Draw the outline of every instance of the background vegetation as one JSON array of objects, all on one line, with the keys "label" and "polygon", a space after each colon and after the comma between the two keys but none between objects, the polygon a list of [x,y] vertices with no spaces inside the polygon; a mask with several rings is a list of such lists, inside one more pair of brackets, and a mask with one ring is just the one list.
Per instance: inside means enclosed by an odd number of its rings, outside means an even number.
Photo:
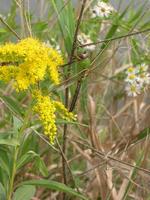
[{"label": "background vegetation", "polygon": [[[9,12],[0,16],[0,44],[10,41],[13,42],[29,36],[39,38],[43,43],[48,41],[56,48],[60,47],[65,63],[60,69],[61,83],[57,86],[45,85],[49,90],[65,104],[68,109],[77,115],[77,121],[68,123],[64,120],[57,119],[58,132],[55,145],[51,145],[43,132],[42,126],[34,115],[25,118],[31,100],[28,91],[17,93],[12,87],[12,83],[6,84],[0,81],[0,200],[52,200],[77,199],[106,200],[110,199],[117,200],[133,199],[150,200],[150,152],[149,148],[150,142],[149,138],[150,130],[150,104],[149,88],[135,97],[129,97],[125,90],[126,69],[130,66],[136,66],[143,63],[149,66],[150,60],[149,44],[150,18],[149,0],[140,3],[136,0],[131,0],[126,7],[121,5],[126,1],[119,0],[119,5],[113,13],[107,18],[91,18],[90,10],[97,2],[93,0],[79,0],[75,7],[70,0],[41,0],[37,2],[39,9],[34,12],[31,8],[31,2],[27,0],[12,0],[10,5]],[[78,40],[78,36],[83,32],[89,36],[95,47],[94,51],[87,50]],[[17,133],[22,129],[22,137],[18,140]],[[133,9],[135,3],[137,8]]]}]

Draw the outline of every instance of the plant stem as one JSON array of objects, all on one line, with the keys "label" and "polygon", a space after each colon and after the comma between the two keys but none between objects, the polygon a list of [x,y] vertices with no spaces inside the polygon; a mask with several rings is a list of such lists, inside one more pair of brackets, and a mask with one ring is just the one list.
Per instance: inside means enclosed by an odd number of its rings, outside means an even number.
[{"label": "plant stem", "polygon": [[7,27],[9,31],[13,33],[18,39],[19,40],[21,40],[21,38],[15,31],[15,30],[10,27],[8,23],[4,21],[2,17],[0,17],[0,21]]},{"label": "plant stem", "polygon": [[129,37],[140,34],[148,32],[150,32],[150,28],[146,29],[141,31],[139,31],[128,33],[124,35],[116,36],[118,37],[109,38],[95,42],[89,43],[83,45],[79,45],[79,47],[85,47],[93,45],[97,45],[102,43],[111,42],[111,41],[123,39]]},{"label": "plant stem", "polygon": [[16,166],[19,149],[19,146],[17,146],[16,148],[15,146],[14,153],[13,163],[12,174],[11,176],[9,188],[7,196],[7,200],[11,200],[11,198],[13,191],[13,187],[16,171]]},{"label": "plant stem", "polygon": [[[82,3],[82,4],[79,16],[78,18],[76,27],[73,40],[72,48],[69,60],[70,65],[68,67],[67,71],[67,75],[66,79],[69,79],[71,71],[71,64],[73,60],[75,51],[76,49],[77,37],[82,17],[85,6],[87,0],[83,0]],[[63,176],[63,180],[64,184],[68,185],[67,184],[67,178],[66,169],[67,169],[65,157],[63,155],[62,157],[62,166]],[[63,153],[65,156],[66,152],[67,135],[67,124],[65,124],[64,127],[63,138],[63,142],[62,147]],[[65,105],[68,109],[69,105],[69,87],[67,87],[65,91]],[[66,195],[64,192],[62,198],[64,200],[66,199]]]},{"label": "plant stem", "polygon": [[[70,65],[68,67],[67,71],[67,75],[66,79],[68,79],[70,76],[71,68],[71,64],[73,60],[75,51],[76,49],[77,37],[82,17],[85,6],[87,0],[83,0],[79,16],[78,18],[76,27],[73,40],[72,48],[69,60]],[[62,148],[64,155],[66,154],[66,148],[67,132],[67,124],[64,125],[63,139],[63,143]],[[66,162],[64,158],[65,157],[62,157],[62,161],[63,175],[63,180],[64,184],[67,184],[66,167]],[[67,87],[65,91],[65,105],[68,109],[69,105],[69,87]],[[62,198],[65,199],[65,198],[66,197]],[[65,194],[64,195],[65,197]]]}]

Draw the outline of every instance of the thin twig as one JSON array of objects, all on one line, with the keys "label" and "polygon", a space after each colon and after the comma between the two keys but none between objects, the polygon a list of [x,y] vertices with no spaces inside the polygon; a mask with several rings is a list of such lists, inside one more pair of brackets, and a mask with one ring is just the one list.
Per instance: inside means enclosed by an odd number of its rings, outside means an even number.
[{"label": "thin twig", "polygon": [[[72,63],[76,47],[77,38],[78,32],[82,17],[84,8],[86,3],[86,0],[83,0],[82,6],[81,9],[78,20],[77,21],[76,29],[75,30],[74,37],[73,41],[71,55],[70,53],[69,63]],[[66,151],[66,142],[67,128],[67,124],[64,125],[63,140],[63,147],[62,147],[64,155],[65,155]],[[63,171],[63,175],[64,183],[67,184],[66,169],[66,162],[63,156],[62,158],[62,163]],[[69,87],[66,87],[65,92],[65,106],[68,107],[69,95]],[[68,80],[70,76],[71,64],[68,66],[67,73],[67,78]],[[64,200],[65,198],[65,193],[63,198]]]},{"label": "thin twig", "polygon": [[[128,37],[132,37],[130,36],[141,34],[147,32],[149,32],[150,30],[150,29],[144,29],[146,30],[134,32],[129,34],[123,35],[118,37],[110,38],[104,40],[98,41],[94,43],[89,43],[82,45],[78,46],[80,47],[84,47],[88,46],[95,45],[107,42],[110,42],[116,40],[122,39]],[[65,67],[74,63],[75,62],[77,61],[75,60],[74,59],[71,63],[69,62],[62,65],[61,66],[61,67]],[[84,59],[80,60],[76,60],[78,61],[82,61]]]},{"label": "thin twig", "polygon": [[84,47],[88,46],[95,45],[107,42],[110,42],[116,40],[122,39],[128,37],[129,37],[140,34],[147,32],[149,32],[150,31],[150,27],[149,29],[141,30],[143,31],[138,31],[126,34],[127,35],[117,36],[119,37],[110,38],[98,41],[94,43],[95,42],[91,43],[88,43],[83,45],[79,45],[79,47]]},{"label": "thin twig", "polygon": [[4,21],[2,17],[0,17],[0,20],[10,31],[11,32],[20,40],[21,40],[21,38],[18,34],[18,33],[15,32],[10,26],[6,21],[5,23],[5,19]]},{"label": "thin twig", "polygon": [[77,190],[79,192],[80,192],[78,187],[77,186],[73,175],[71,169],[69,165],[66,157],[65,154],[64,154],[62,149],[57,138],[56,139],[56,140],[58,147],[60,151],[61,156],[64,158],[66,164],[71,176],[74,186]]},{"label": "thin twig", "polygon": [[88,144],[86,144],[80,141],[74,140],[73,139],[69,142],[74,142],[86,147],[87,147],[92,150],[96,153],[96,155],[100,156],[100,157],[108,162],[108,160],[112,160],[119,163],[132,168],[136,168],[137,170],[142,171],[142,172],[147,174],[150,175],[150,170],[140,167],[136,166],[121,160],[111,155],[105,154],[105,153],[98,150]]},{"label": "thin twig", "polygon": [[69,112],[72,112],[74,109],[79,95],[82,83],[82,81],[85,75],[85,74],[84,72],[78,81],[77,84],[73,97],[70,105]]},{"label": "thin twig", "polygon": [[105,161],[101,162],[93,167],[79,174],[76,175],[80,177],[85,175],[89,173],[98,168],[100,168],[104,166],[104,165],[108,162]]},{"label": "thin twig", "polygon": [[45,136],[42,135],[44,134],[40,134],[37,130],[32,127],[29,128],[37,135],[42,139],[40,140],[42,140],[51,148],[55,151],[55,152],[60,153],[58,149],[55,148],[54,145],[50,145],[52,144],[48,141],[48,137],[46,140]]}]

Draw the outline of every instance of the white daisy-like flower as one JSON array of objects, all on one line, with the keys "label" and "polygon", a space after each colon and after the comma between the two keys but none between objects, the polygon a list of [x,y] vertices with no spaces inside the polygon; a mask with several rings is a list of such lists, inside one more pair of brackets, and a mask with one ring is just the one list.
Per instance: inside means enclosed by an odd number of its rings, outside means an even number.
[{"label": "white daisy-like flower", "polygon": [[148,68],[148,65],[144,64],[143,64],[139,66],[138,67],[138,72],[140,73],[147,72]]},{"label": "white daisy-like flower", "polygon": [[99,7],[95,5],[91,10],[91,18],[94,18],[99,17]]},{"label": "white daisy-like flower", "polygon": [[136,74],[137,72],[135,68],[136,67],[129,67],[126,72],[127,76],[129,74]]},{"label": "white daisy-like flower", "polygon": [[129,97],[130,96],[135,97],[142,92],[140,91],[141,89],[139,85],[137,84],[127,84],[125,89]]},{"label": "white daisy-like flower", "polygon": [[133,73],[129,74],[128,73],[126,80],[125,78],[125,82],[127,82],[132,83],[137,82],[137,78],[138,78],[136,74],[131,74]]},{"label": "white daisy-like flower", "polygon": [[108,3],[106,3],[102,1],[98,1],[97,5],[99,6],[97,7],[101,7],[100,8],[108,11],[109,9],[109,12],[113,12],[114,10],[114,8]]},{"label": "white daisy-like flower", "polygon": [[99,17],[104,18],[104,17],[108,18],[110,14],[114,11],[114,9],[110,4],[100,1],[98,1],[97,5],[94,6],[91,10],[92,15],[91,16],[92,18]]},{"label": "white daisy-like flower", "polygon": [[126,72],[127,76],[125,80],[126,84],[127,82],[126,89],[125,88],[126,92],[127,90],[128,96],[136,96],[144,91],[146,91],[147,88],[150,83],[150,73],[148,73],[148,66],[144,64],[143,64],[141,65],[140,65],[136,67],[129,67]]},{"label": "white daisy-like flower", "polygon": [[[94,42],[90,39],[90,36],[83,33],[82,33],[78,35],[77,38],[79,42],[81,45],[84,45],[89,44]],[[88,45],[84,47],[85,50],[90,51],[94,51],[96,47],[95,45]]]},{"label": "white daisy-like flower", "polygon": [[150,73],[141,73],[143,74],[139,74],[139,76],[140,82],[141,82],[145,85],[149,85],[150,83]]}]

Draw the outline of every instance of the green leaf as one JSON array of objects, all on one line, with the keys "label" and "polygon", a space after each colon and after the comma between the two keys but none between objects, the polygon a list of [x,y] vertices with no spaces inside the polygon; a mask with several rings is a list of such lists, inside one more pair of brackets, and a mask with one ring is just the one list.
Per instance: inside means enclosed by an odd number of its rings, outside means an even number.
[{"label": "green leaf", "polygon": [[38,32],[44,31],[44,30],[48,28],[48,24],[46,22],[42,21],[37,23],[36,23],[32,25],[32,27],[33,31],[37,33]]},{"label": "green leaf", "polygon": [[71,188],[67,186],[64,184],[54,181],[46,180],[42,179],[40,180],[34,180],[22,182],[21,185],[32,185],[39,186],[49,189],[59,191],[64,192],[77,197],[84,200],[88,200],[88,198],[80,194]]},{"label": "green leaf", "polygon": [[6,200],[6,197],[5,190],[2,184],[0,182],[0,200]]},{"label": "green leaf", "polygon": [[48,171],[46,166],[44,162],[40,156],[40,155],[33,151],[29,151],[20,158],[17,163],[17,169],[21,168],[22,167],[26,164],[33,160],[34,158],[35,164],[35,165],[38,170],[42,175],[46,177],[47,175],[48,177]]},{"label": "green leaf", "polygon": [[66,50],[69,56],[72,48],[73,40],[75,29],[75,22],[74,11],[71,0],[70,2],[69,0],[66,5],[63,0],[52,0],[52,4],[55,11],[57,15],[60,31],[64,40]]},{"label": "green leaf", "polygon": [[[131,23],[132,25],[133,22],[138,20],[141,16],[143,12],[146,2],[134,13],[136,14],[133,14],[133,16],[129,19],[128,23]],[[133,11],[131,12],[133,13]]]},{"label": "green leaf", "polygon": [[0,158],[0,167],[6,172],[8,176],[10,175],[9,172],[8,162],[7,164],[6,162],[1,156]]},{"label": "green leaf", "polygon": [[11,97],[0,95],[0,98],[5,104],[14,114],[18,114],[20,117],[22,115],[23,111],[21,108],[21,106],[19,106],[19,102],[16,102],[18,101],[11,98]]},{"label": "green leaf", "polygon": [[31,199],[34,195],[36,190],[35,186],[31,185],[24,185],[20,187],[19,187],[14,194],[13,199],[14,200],[31,200]]},{"label": "green leaf", "polygon": [[22,121],[16,117],[14,116],[13,115],[13,120],[14,132],[19,132],[17,131],[21,128],[22,124]]},{"label": "green leaf", "polygon": [[40,157],[39,155],[37,158],[36,156],[36,166],[40,172],[44,177],[48,176],[48,174],[49,174],[46,166],[44,162]]},{"label": "green leaf", "polygon": [[150,21],[146,22],[145,23],[141,25],[140,30],[144,30],[150,28]]},{"label": "green leaf", "polygon": [[[4,145],[0,145],[0,181],[3,185],[5,189],[6,189],[10,176],[10,163],[11,157],[10,150],[13,150],[7,145],[8,146]],[[0,199],[1,200],[1,197]]]},{"label": "green leaf", "polygon": [[[125,15],[127,11],[128,10],[130,5],[128,5],[124,10],[122,13],[123,14],[118,15],[114,21],[114,23],[110,28],[107,34],[106,35],[105,40],[110,39],[114,37],[120,24],[120,23]],[[107,47],[108,48],[109,41],[105,42],[107,43],[102,44],[101,49],[105,49]]]},{"label": "green leaf", "polygon": [[0,139],[0,145],[6,145],[15,146],[19,146],[19,142],[15,139]]},{"label": "green leaf", "polygon": [[0,29],[0,33],[6,33],[7,31],[5,29],[1,28]]},{"label": "green leaf", "polygon": [[32,159],[38,156],[34,151],[30,151],[26,153],[22,156],[20,158],[17,163],[17,169],[21,168],[22,167],[26,164],[30,162],[32,160],[34,160]]},{"label": "green leaf", "polygon": [[134,180],[134,178],[136,178],[137,171],[138,171],[136,167],[139,167],[141,164],[144,158],[144,153],[145,155],[144,151],[142,151],[138,158],[138,160],[136,162],[135,166],[132,170],[132,172],[129,178],[129,180],[125,190],[124,189],[124,194],[122,200],[126,200],[128,197],[128,195],[131,190],[133,186],[133,182],[130,180]]}]

